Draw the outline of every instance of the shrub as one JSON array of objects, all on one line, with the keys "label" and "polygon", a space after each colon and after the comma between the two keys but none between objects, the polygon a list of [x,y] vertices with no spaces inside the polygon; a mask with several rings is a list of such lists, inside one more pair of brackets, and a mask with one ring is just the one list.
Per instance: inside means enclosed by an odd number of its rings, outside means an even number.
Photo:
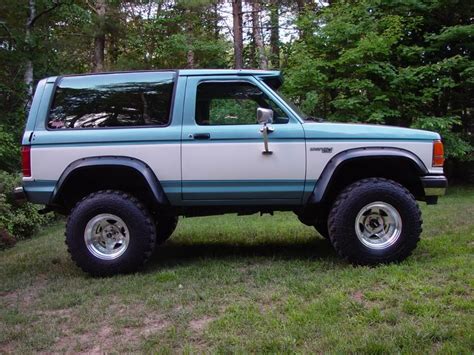
[{"label": "shrub", "polygon": [[0,249],[12,244],[10,239],[18,240],[30,238],[37,231],[39,226],[43,225],[54,219],[52,214],[41,215],[37,206],[27,202],[19,204],[14,200],[12,192],[13,188],[21,185],[21,180],[18,174],[11,174],[4,172],[0,172],[0,230],[1,234],[0,243]]}]

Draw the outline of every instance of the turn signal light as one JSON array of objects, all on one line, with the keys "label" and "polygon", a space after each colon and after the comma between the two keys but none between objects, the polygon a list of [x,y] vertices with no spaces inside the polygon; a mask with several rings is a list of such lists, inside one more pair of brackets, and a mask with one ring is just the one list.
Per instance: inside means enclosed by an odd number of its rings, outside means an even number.
[{"label": "turn signal light", "polygon": [[31,147],[29,146],[22,146],[21,148],[22,168],[22,173],[24,177],[31,177]]},{"label": "turn signal light", "polygon": [[432,166],[435,167],[443,167],[445,159],[444,158],[444,148],[443,144],[441,140],[437,140],[433,142],[433,155]]}]

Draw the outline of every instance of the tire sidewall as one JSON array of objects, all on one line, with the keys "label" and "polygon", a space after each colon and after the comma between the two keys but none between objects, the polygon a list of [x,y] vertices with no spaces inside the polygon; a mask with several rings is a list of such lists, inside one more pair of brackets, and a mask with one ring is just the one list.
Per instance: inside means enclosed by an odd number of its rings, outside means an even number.
[{"label": "tire sidewall", "polygon": [[[128,272],[132,271],[138,265],[142,264],[145,257],[146,250],[150,248],[150,233],[154,233],[146,221],[149,217],[146,212],[124,195],[114,194],[97,194],[96,196],[87,199],[81,202],[74,210],[69,219],[66,232],[67,242],[74,259],[85,271],[95,274],[108,274]],[[87,247],[84,236],[86,227],[89,221],[96,216],[105,213],[115,215],[123,220],[127,227],[129,232],[129,245],[123,254],[116,258],[111,260],[104,260],[97,257],[92,254]]]},{"label": "tire sidewall", "polygon": [[[342,248],[345,256],[352,260],[356,260],[362,264],[368,264],[389,262],[398,260],[399,256],[412,250],[416,245],[420,231],[420,222],[417,204],[413,197],[402,187],[392,182],[386,181],[370,184],[364,184],[353,189],[344,201],[337,208],[336,216],[333,216],[331,228],[331,242],[338,244],[338,248]],[[364,207],[371,203],[379,201],[390,204],[396,209],[401,218],[401,232],[397,240],[391,245],[383,249],[372,249],[364,245],[359,239],[356,232],[355,222],[358,214]]]}]

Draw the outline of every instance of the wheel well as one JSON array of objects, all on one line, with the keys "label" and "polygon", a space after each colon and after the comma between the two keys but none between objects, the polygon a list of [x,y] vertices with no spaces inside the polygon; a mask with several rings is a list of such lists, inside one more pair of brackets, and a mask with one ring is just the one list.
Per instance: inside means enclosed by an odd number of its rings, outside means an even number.
[{"label": "wheel well", "polygon": [[120,190],[132,194],[149,208],[153,208],[157,203],[152,190],[145,177],[138,170],[127,166],[113,165],[111,166],[88,166],[82,167],[73,171],[69,174],[61,185],[56,196],[54,198],[53,205],[65,210],[64,212],[69,212],[76,203],[84,197],[93,192],[101,190]]},{"label": "wheel well", "polygon": [[402,157],[383,156],[379,157],[375,156],[366,158],[350,159],[341,163],[333,174],[321,201],[322,204],[329,206],[339,193],[347,186],[356,181],[364,178],[377,177],[381,177],[393,180],[399,183],[409,190],[418,200],[424,200],[424,191],[421,182],[419,168],[412,160]]}]

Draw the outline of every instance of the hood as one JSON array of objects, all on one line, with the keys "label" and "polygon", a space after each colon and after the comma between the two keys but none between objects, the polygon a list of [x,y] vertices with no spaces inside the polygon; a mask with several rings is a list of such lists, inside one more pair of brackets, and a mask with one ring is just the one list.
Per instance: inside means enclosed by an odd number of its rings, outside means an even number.
[{"label": "hood", "polygon": [[307,139],[347,139],[356,140],[360,139],[387,140],[433,140],[442,139],[438,133],[428,131],[391,126],[362,124],[337,123],[323,122],[325,123],[311,122],[305,122],[303,126],[305,133]]}]

